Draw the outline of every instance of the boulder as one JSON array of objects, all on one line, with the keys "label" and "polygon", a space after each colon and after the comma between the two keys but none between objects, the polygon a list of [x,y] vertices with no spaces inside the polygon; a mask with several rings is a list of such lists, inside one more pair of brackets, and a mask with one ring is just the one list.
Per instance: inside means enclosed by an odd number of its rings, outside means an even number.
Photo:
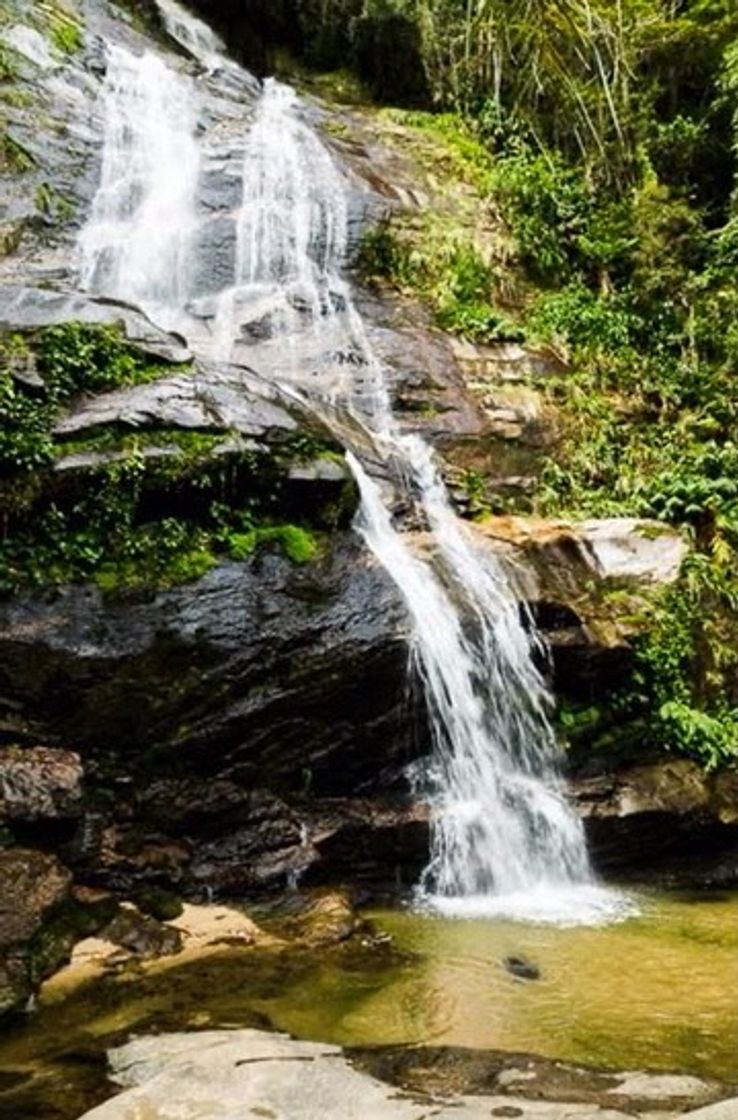
[{"label": "boulder", "polygon": [[[32,993],[35,982],[39,979],[39,965],[34,956],[45,948],[42,943],[45,926],[56,908],[69,897],[71,876],[54,856],[33,850],[11,849],[0,852],[0,1016],[22,1007]],[[49,959],[44,960],[42,972],[50,971],[62,962],[66,954],[66,947]]]},{"label": "boulder", "polygon": [[355,911],[347,892],[333,889],[294,893],[286,899],[279,913],[279,933],[291,940],[295,940],[313,948],[341,943],[363,928],[366,924]]},{"label": "boulder", "polygon": [[126,906],[121,908],[112,921],[99,932],[100,940],[108,941],[141,959],[148,959],[172,955],[181,951],[183,942],[181,933],[176,929],[164,924],[150,916],[142,915],[136,908]]},{"label": "boulder", "polygon": [[102,749],[112,769],[132,776],[143,765],[149,779],[169,771],[175,757],[180,768],[196,764],[209,777],[238,766],[241,784],[312,790],[325,795],[385,784],[387,773],[409,761],[413,724],[406,694],[406,614],[393,585],[350,534],[336,534],[332,551],[306,568],[297,568],[279,552],[264,550],[243,563],[224,562],[195,583],[125,602],[106,599],[98,589],[78,586],[61,589],[53,596],[29,593],[0,604],[0,695],[14,698],[5,715],[18,726],[45,730],[41,742],[74,742],[83,757],[98,757]]},{"label": "boulder", "polygon": [[160,378],[146,384],[115,390],[89,399],[60,419],[55,428],[55,435],[69,437],[103,425],[123,425],[134,428],[155,427],[237,432],[243,436],[265,438],[285,437],[298,431],[298,419],[278,399],[278,392],[244,368],[197,363],[194,370]]},{"label": "boulder", "polygon": [[46,747],[2,747],[0,751],[0,823],[67,820],[75,819],[82,814],[82,764],[79,756],[71,750],[57,750]]},{"label": "boulder", "polygon": [[527,602],[552,654],[556,688],[568,698],[585,701],[609,696],[618,684],[626,680],[632,665],[631,639],[639,630],[638,614],[657,590],[676,580],[689,546],[680,531],[659,522],[620,518],[571,522],[505,515],[490,517],[472,526],[485,546],[494,548],[520,598]]},{"label": "boulder", "polygon": [[0,748],[0,823],[74,819],[80,816],[82,809],[82,783],[83,771],[79,756],[75,752],[41,747],[22,748]]}]

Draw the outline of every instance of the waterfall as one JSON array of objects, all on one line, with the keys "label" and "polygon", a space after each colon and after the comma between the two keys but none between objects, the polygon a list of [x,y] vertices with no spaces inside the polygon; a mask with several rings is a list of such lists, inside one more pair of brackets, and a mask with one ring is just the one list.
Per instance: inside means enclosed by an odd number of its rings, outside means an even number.
[{"label": "waterfall", "polygon": [[78,245],[82,288],[104,295],[120,298],[141,306],[165,328],[174,329],[180,310],[188,298],[194,232],[196,225],[195,203],[201,158],[195,135],[197,122],[195,93],[190,82],[172,70],[153,51],[137,56],[119,46],[108,44],[103,113],[104,139],[100,180],[89,218],[81,232]]},{"label": "waterfall", "polygon": [[[538,642],[529,619],[525,623],[509,575],[492,552],[482,552],[451,507],[431,448],[419,436],[403,432],[393,416],[384,370],[371,345],[344,273],[348,239],[348,185],[341,169],[309,122],[293,89],[269,79],[242,144],[241,202],[234,217],[232,282],[212,287],[210,337],[195,346],[214,357],[247,365],[293,386],[317,413],[340,425],[341,415],[352,423],[341,428],[362,500],[355,527],[404,597],[412,624],[411,661],[424,686],[433,740],[430,761],[415,774],[416,790],[431,805],[433,850],[416,893],[422,903],[451,914],[496,913],[547,920],[593,920],[610,915],[618,900],[594,884],[581,824],[566,800],[551,717],[551,700],[536,661]],[[198,164],[191,85],[149,55],[133,62],[113,50],[107,85],[106,131],[101,182],[88,227],[81,233],[83,276],[88,286],[139,301],[166,326],[184,313],[198,240],[193,235]],[[159,0],[168,27],[211,72],[217,68],[218,41],[172,0]],[[394,523],[391,508],[397,494],[414,503],[427,528],[428,545],[422,554]],[[393,480],[392,494],[370,477],[362,460],[365,448],[386,463]],[[356,443],[347,432],[361,432]]]}]

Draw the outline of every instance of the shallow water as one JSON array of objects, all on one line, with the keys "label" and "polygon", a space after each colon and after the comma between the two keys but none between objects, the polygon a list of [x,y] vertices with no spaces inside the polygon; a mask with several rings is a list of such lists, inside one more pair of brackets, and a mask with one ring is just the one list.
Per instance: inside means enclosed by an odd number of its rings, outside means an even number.
[{"label": "shallow water", "polygon": [[[353,1038],[370,1035],[373,1024],[382,1023],[404,1040],[529,1052],[580,1063],[619,1068],[675,1069],[733,1079],[738,1078],[738,893],[715,896],[641,896],[640,913],[618,924],[568,928],[498,921],[427,919],[410,913],[382,912],[373,916],[393,937],[395,945],[416,955],[413,963],[354,1011],[342,1028]],[[508,956],[524,957],[540,968],[540,979],[526,982],[511,975],[501,963]]]},{"label": "shallow water", "polygon": [[[223,1026],[274,1026],[302,1037],[348,1045],[415,1043],[530,1052],[599,1067],[673,1069],[738,1081],[738,892],[716,896],[639,895],[640,914],[614,925],[566,928],[495,920],[450,920],[397,909],[368,912],[376,928],[392,935],[391,943],[378,946],[355,939],[342,946],[311,951],[233,950],[166,970],[130,970],[93,982],[63,999],[42,996],[38,1011],[0,1039],[0,1115],[28,1120],[72,1120],[111,1091],[104,1081],[103,1049],[135,1033]],[[538,981],[517,980],[503,966],[505,956],[527,958],[541,970]]]}]

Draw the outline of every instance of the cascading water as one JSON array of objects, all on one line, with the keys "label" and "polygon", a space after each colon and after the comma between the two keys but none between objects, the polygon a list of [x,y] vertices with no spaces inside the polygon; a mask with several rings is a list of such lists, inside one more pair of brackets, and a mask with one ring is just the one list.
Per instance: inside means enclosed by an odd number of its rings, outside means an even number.
[{"label": "cascading water", "polygon": [[152,51],[138,56],[117,45],[109,45],[104,97],[104,141],[100,181],[89,219],[79,237],[81,287],[98,293],[125,299],[146,309],[162,326],[172,329],[188,297],[193,235],[196,227],[195,203],[201,157],[195,136],[196,124],[195,92],[189,82],[173,71]]},{"label": "cascading water", "polygon": [[[242,363],[291,383],[324,416],[348,415],[367,446],[391,466],[397,487],[421,509],[432,541],[430,557],[420,556],[395,525],[381,488],[366,472],[356,447],[346,455],[362,495],[357,529],[402,593],[413,624],[412,655],[426,695],[435,749],[417,784],[433,813],[431,859],[417,891],[423,901],[451,913],[504,913],[555,920],[590,920],[609,915],[616,900],[593,883],[580,822],[567,803],[556,765],[557,750],[545,684],[534,660],[536,640],[523,624],[511,579],[493,555],[481,554],[452,510],[429,447],[419,436],[401,432],[393,417],[383,369],[373,351],[343,273],[348,239],[347,183],[317,133],[304,120],[298,98],[288,86],[267,81],[243,146],[241,203],[235,217],[233,282],[213,289],[209,343],[199,343],[211,356]],[[101,185],[81,245],[88,285],[139,302],[165,326],[183,319],[197,241],[192,235],[197,167],[192,108],[181,91],[193,89],[156,60],[123,60],[113,51],[108,82],[107,128]],[[160,0],[166,21],[212,71],[219,45],[173,0]]]}]

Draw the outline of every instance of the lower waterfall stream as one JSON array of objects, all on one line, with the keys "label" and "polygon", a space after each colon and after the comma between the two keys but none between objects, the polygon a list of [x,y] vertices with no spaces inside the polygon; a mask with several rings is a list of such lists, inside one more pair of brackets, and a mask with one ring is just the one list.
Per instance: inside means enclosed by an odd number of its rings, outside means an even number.
[{"label": "lower waterfall stream", "polygon": [[[480,552],[453,511],[429,444],[401,430],[393,416],[384,371],[370,344],[345,275],[348,250],[347,177],[306,117],[304,109],[291,87],[267,79],[253,104],[254,79],[222,56],[220,43],[207,27],[171,0],[161,0],[160,9],[170,33],[200,60],[210,84],[242,82],[245,106],[240,198],[232,217],[230,281],[222,281],[223,268],[207,275],[200,243],[198,191],[205,155],[196,131],[203,95],[197,80],[173,70],[151,52],[138,57],[119,46],[109,48],[105,96],[105,130],[99,190],[79,241],[81,283],[89,291],[138,303],[158,325],[182,332],[196,354],[247,366],[287,385],[331,423],[348,417],[364,443],[348,447],[347,460],[362,494],[356,529],[404,596],[412,626],[410,659],[424,686],[433,739],[431,758],[416,778],[416,793],[431,804],[433,849],[416,893],[419,902],[451,915],[501,914],[547,921],[586,922],[616,917],[628,903],[597,885],[589,865],[582,825],[568,804],[557,761],[558,749],[551,721],[551,699],[537,662],[538,642],[530,620],[522,618],[516,590],[494,554]],[[414,506],[431,542],[423,555],[394,522],[392,508],[398,494]],[[368,446],[393,482],[379,482],[367,472],[363,449]],[[259,321],[259,340],[251,339],[243,324]]]}]

